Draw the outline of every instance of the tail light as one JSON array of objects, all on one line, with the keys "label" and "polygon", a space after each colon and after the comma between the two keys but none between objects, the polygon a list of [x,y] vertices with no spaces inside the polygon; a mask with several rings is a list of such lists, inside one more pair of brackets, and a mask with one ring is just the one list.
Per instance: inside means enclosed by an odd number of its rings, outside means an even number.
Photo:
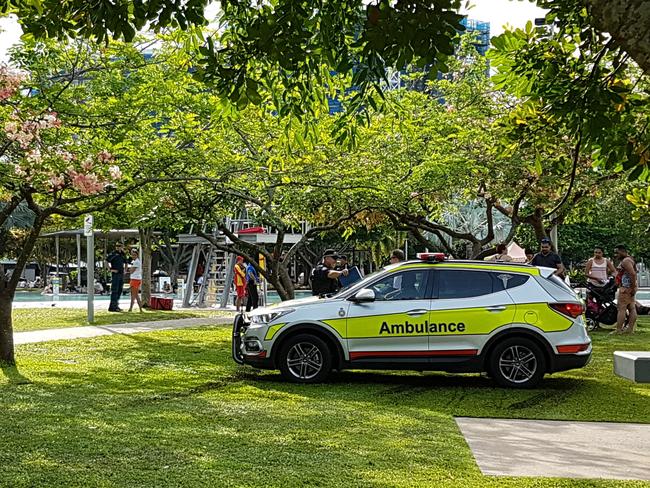
[{"label": "tail light", "polygon": [[579,303],[552,303],[554,304],[549,304],[550,308],[561,314],[571,318],[576,318],[580,316],[584,313],[584,308],[583,304]]}]

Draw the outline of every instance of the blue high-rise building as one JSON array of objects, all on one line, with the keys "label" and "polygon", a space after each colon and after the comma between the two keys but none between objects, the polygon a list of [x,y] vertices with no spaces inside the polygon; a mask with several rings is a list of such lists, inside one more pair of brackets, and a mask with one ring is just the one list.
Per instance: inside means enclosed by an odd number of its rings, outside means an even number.
[{"label": "blue high-rise building", "polygon": [[474,44],[477,50],[481,55],[485,55],[490,45],[490,23],[488,22],[471,19],[465,17],[461,23],[467,28],[466,32],[474,33],[476,41]]}]

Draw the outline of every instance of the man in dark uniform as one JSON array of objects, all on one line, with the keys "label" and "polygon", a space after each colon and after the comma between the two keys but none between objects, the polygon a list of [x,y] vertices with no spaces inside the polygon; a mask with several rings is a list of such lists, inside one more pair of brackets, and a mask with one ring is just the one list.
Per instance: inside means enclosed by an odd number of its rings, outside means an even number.
[{"label": "man in dark uniform", "polygon": [[563,278],[565,272],[565,268],[559,255],[553,252],[552,251],[552,244],[549,238],[543,238],[540,243],[540,252],[533,257],[530,263],[531,265],[552,268],[556,269],[555,274]]},{"label": "man in dark uniform", "polygon": [[339,287],[339,276],[348,276],[348,269],[343,269],[339,271],[335,270],[336,263],[338,256],[336,252],[332,249],[327,249],[324,254],[322,262],[313,269],[311,276],[312,294],[315,296],[320,296],[328,294],[335,293]]},{"label": "man in dark uniform", "polygon": [[119,300],[123,291],[125,266],[128,261],[124,252],[122,243],[119,242],[115,244],[115,250],[108,255],[107,262],[109,263],[111,275],[111,299],[108,311],[113,312],[118,312],[122,311],[119,307]]}]

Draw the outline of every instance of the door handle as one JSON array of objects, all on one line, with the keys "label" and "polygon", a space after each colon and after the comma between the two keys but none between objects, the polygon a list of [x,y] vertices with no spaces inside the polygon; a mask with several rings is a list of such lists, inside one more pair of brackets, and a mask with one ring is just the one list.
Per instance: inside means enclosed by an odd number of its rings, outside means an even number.
[{"label": "door handle", "polygon": [[492,312],[506,311],[506,306],[502,305],[498,306],[494,306],[486,307],[486,310]]},{"label": "door handle", "polygon": [[426,309],[416,309],[408,311],[405,313],[411,316],[418,316],[426,313],[429,311]]}]

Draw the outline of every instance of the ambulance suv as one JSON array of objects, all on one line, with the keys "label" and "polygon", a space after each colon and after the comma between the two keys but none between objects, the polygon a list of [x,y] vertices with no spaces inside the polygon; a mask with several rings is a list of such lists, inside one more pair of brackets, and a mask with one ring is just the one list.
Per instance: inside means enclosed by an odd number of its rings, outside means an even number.
[{"label": "ambulance suv", "polygon": [[233,357],[238,363],[266,369],[279,369],[285,378],[293,382],[308,383],[323,381],[332,370],[355,369],[382,369],[433,370],[462,373],[485,372],[501,386],[520,388],[534,388],[546,374],[585,366],[590,361],[592,346],[585,328],[583,304],[566,284],[554,275],[552,269],[509,263],[446,260],[437,254],[424,254],[419,260],[400,263],[386,267],[332,296],[293,300],[257,310],[248,315],[238,315],[233,326]]}]

